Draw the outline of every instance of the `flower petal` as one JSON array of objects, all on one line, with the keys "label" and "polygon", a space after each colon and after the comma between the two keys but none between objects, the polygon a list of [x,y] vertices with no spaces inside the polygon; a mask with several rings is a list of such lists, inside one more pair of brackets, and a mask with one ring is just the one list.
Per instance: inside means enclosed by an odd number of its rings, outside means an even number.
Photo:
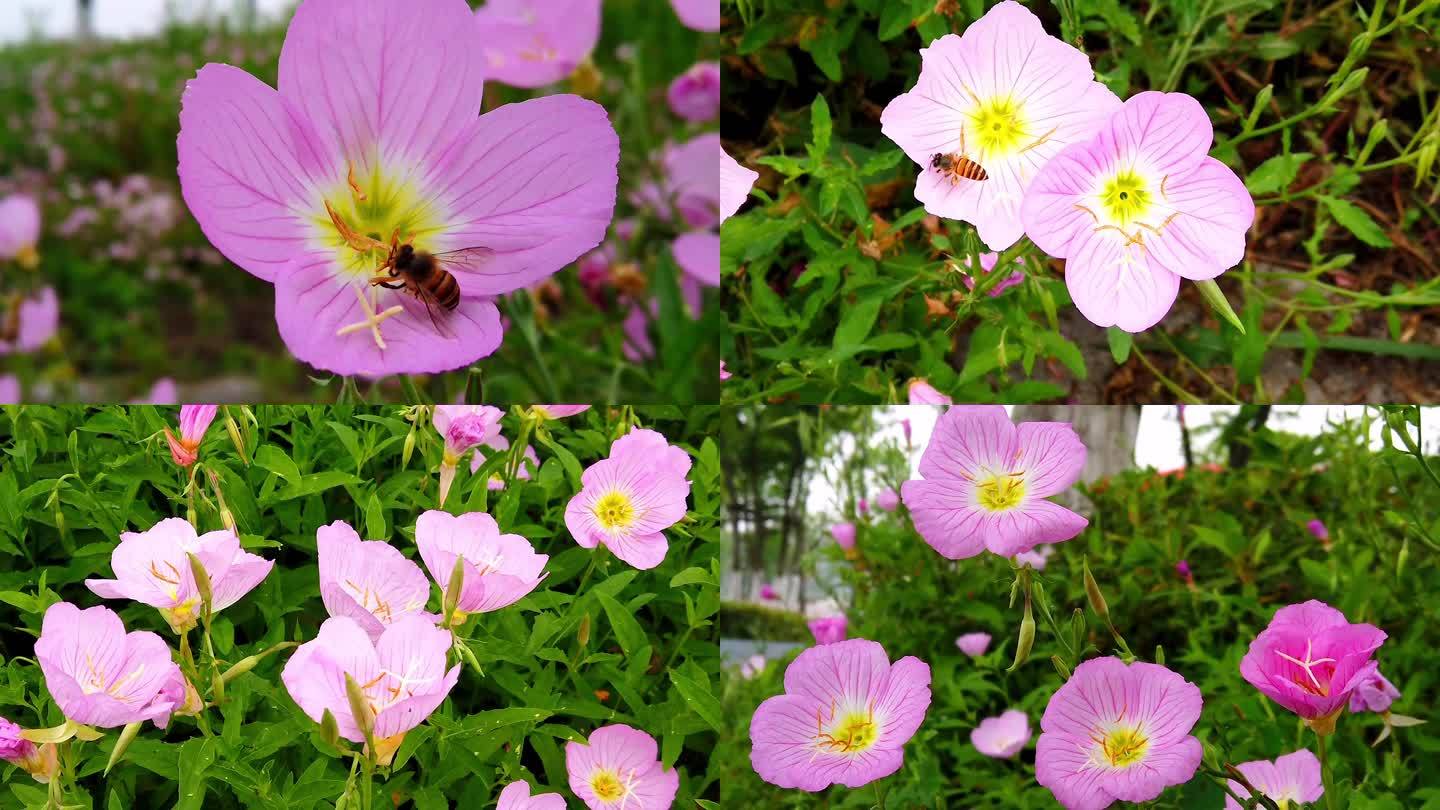
[{"label": "flower petal", "polygon": [[1020,214],[1026,235],[1045,252],[1057,258],[1068,258],[1080,235],[1093,230],[1095,223],[1090,214],[1078,207],[1094,188],[1098,178],[1110,163],[1085,143],[1068,147],[1055,156],[1034,178],[1021,205]]},{"label": "flower petal", "polygon": [[687,275],[707,286],[718,286],[720,282],[720,237],[717,233],[706,231],[691,231],[678,236],[672,244],[672,254],[676,262]]},{"label": "flower petal", "polygon": [[599,39],[601,20],[601,0],[489,0],[474,14],[485,53],[485,72],[488,78],[514,87],[537,88],[565,79],[592,52]]},{"label": "flower petal", "polygon": [[1174,209],[1170,222],[1162,228],[1159,235],[1147,234],[1148,259],[1152,268],[1162,268],[1188,279],[1201,280],[1214,278],[1244,260],[1246,234],[1254,219],[1254,202],[1244,184],[1232,170],[1214,158],[1206,157],[1197,167],[1183,174],[1171,176],[1166,184],[1165,204]]},{"label": "flower petal", "polygon": [[986,547],[995,554],[1006,557],[1029,551],[1039,544],[1062,542],[1073,538],[1089,524],[1087,518],[1047,500],[1027,498],[1026,502],[1017,508],[987,515],[984,525]]},{"label": "flower petal", "polygon": [[1072,247],[1074,252],[1067,262],[1065,272],[1066,284],[1075,305],[1087,319],[1101,327],[1118,326],[1128,332],[1140,332],[1160,321],[1170,309],[1178,292],[1180,277],[1172,272],[1151,268],[1140,245],[1125,246],[1125,238],[1111,231],[1082,235]]},{"label": "flower petal", "polygon": [[1069,488],[1077,481],[1086,463],[1087,450],[1069,422],[1024,422],[1017,425],[1017,441],[1020,455],[1015,464],[1016,469],[1026,473],[1026,494],[1040,499]]},{"label": "flower petal", "polygon": [[916,530],[929,545],[942,555],[950,559],[964,559],[978,555],[985,550],[984,532],[985,528],[984,513],[974,507],[973,488],[956,479],[913,480],[902,483],[901,493]]},{"label": "flower petal", "polygon": [[1205,157],[1213,141],[1213,127],[1203,108],[1196,99],[1186,94],[1145,91],[1130,97],[1099,134],[1098,146],[1102,154],[1116,155],[1120,164],[1137,166],[1144,174],[1176,175],[1197,167]]}]

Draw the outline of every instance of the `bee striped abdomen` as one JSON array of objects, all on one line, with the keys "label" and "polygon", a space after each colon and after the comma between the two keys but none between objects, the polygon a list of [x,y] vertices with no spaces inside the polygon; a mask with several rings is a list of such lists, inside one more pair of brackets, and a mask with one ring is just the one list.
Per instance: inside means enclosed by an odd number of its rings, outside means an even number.
[{"label": "bee striped abdomen", "polygon": [[447,271],[437,268],[430,286],[430,290],[439,305],[448,310],[453,310],[458,306],[460,299],[460,289],[458,283],[453,275]]},{"label": "bee striped abdomen", "polygon": [[983,181],[988,178],[988,174],[984,168],[979,164],[962,155],[959,160],[954,163],[954,173],[961,178],[976,181]]}]

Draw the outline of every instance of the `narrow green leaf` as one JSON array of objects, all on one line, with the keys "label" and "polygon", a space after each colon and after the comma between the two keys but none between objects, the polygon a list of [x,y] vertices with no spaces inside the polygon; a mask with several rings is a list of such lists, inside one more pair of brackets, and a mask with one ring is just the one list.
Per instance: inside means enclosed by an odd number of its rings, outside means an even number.
[{"label": "narrow green leaf", "polygon": [[1195,282],[1205,300],[1216,312],[1220,316],[1238,330],[1241,334],[1245,334],[1246,330],[1239,318],[1214,279]]}]

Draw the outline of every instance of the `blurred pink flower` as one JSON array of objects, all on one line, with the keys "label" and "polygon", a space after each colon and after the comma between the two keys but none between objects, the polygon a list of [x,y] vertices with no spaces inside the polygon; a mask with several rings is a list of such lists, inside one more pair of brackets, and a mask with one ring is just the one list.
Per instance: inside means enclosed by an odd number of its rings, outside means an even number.
[{"label": "blurred pink flower", "polygon": [[720,362],[719,378],[721,382],[729,380],[733,375],[725,369],[725,362],[722,358]]},{"label": "blurred pink flower", "polygon": [[1251,642],[1239,667],[1245,680],[1286,709],[1306,720],[1321,734],[1333,730],[1334,715],[1348,702],[1354,690],[1371,679],[1379,665],[1370,658],[1388,636],[1382,631],[1370,624],[1351,624],[1341,612],[1318,600],[1279,608],[1268,627]]},{"label": "blurred pink flower", "polygon": [[[451,634],[422,617],[413,614],[395,622],[375,642],[355,620],[345,616],[326,619],[315,638],[299,646],[282,669],[281,679],[290,695],[310,719],[320,723],[327,709],[334,718],[340,735],[353,743],[365,743],[361,720],[372,726],[380,764],[388,765],[407,732],[421,723],[442,704],[458,679],[460,668],[458,663],[446,671],[447,656],[452,644]],[[346,676],[350,676],[363,694],[369,716],[356,719],[347,691]]]},{"label": "blurred pink flower", "polygon": [[49,692],[66,718],[79,724],[110,728],[149,720],[164,728],[176,703],[161,691],[179,671],[165,642],[157,634],[146,631],[127,632],[116,613],[101,605],[83,610],[66,601],[51,605],[45,612],[41,633],[33,646]]},{"label": "blurred pink flower", "polygon": [[13,194],[0,200],[0,260],[15,260],[24,267],[32,269],[38,265],[38,256],[35,249],[40,237],[41,223],[41,213],[37,201],[32,197],[22,194]]},{"label": "blurred pink flower", "polygon": [[445,441],[445,455],[452,463],[465,453],[499,435],[500,425],[504,412],[494,406],[472,405],[436,405],[431,422]]},{"label": "blurred pink flower", "polygon": [[564,797],[558,793],[547,793],[531,795],[530,785],[522,780],[509,783],[499,794],[497,810],[566,810]]},{"label": "blurred pink flower", "polygon": [[104,599],[129,599],[157,608],[175,632],[182,633],[195,626],[201,610],[201,596],[188,555],[193,554],[199,559],[210,582],[212,612],[218,612],[233,604],[263,581],[275,564],[242,549],[235,533],[227,529],[199,535],[188,520],[168,517],[144,532],[124,532],[111,555],[111,563],[116,579],[85,579],[86,587]]},{"label": "blurred pink flower", "polygon": [[856,502],[857,513],[862,516],[867,515],[870,511],[868,499],[862,497],[858,499],[857,504]]},{"label": "blurred pink flower", "polygon": [[488,0],[475,14],[484,61],[482,73],[488,78],[513,87],[536,88],[557,82],[568,76],[589,57],[599,39],[601,24],[601,0]]},{"label": "blurred pink flower", "polygon": [[1088,523],[1087,519],[1046,499],[1074,485],[1085,465],[1086,449],[1068,422],[1029,422],[1014,426],[1003,406],[952,406],[941,416],[921,457],[919,470],[924,479],[905,481],[901,491],[917,532],[938,552],[951,559],[971,558],[987,550],[1007,558],[1044,544],[1073,539]]},{"label": "blurred pink flower", "polygon": [[720,157],[720,217],[722,222],[735,214],[744,203],[760,174],[743,166],[722,149]]},{"label": "blurred pink flower", "polygon": [[1050,789],[1058,801],[1070,810],[1101,810],[1116,801],[1143,802],[1157,798],[1165,788],[1190,781],[1201,761],[1203,750],[1200,741],[1189,733],[1199,718],[1203,703],[1199,688],[1176,673],[1156,664],[1137,662],[1127,666],[1117,658],[1109,657],[1085,660],[1051,698],[1044,712],[1035,757],[1037,782]]},{"label": "blurred pink flower", "polygon": [[908,383],[908,391],[909,405],[951,405],[954,400],[940,392],[923,379],[915,378]]},{"label": "blurred pink flower", "polygon": [[576,415],[590,409],[592,405],[560,404],[542,404],[531,406],[531,412],[545,420],[554,420]]},{"label": "blurred pink flower", "polygon": [[165,377],[157,380],[143,397],[134,401],[134,404],[172,405],[178,403],[179,395],[175,380]]},{"label": "blurred pink flower", "polygon": [[46,286],[30,297],[11,301],[0,310],[0,327],[9,322],[17,329],[12,340],[0,335],[0,355],[34,351],[44,346],[57,333],[59,324],[59,303],[54,288]]},{"label": "blurred pink flower", "polygon": [[19,379],[13,375],[0,375],[0,404],[22,404],[22,393]]},{"label": "blurred pink flower", "polygon": [[669,86],[667,97],[670,108],[676,115],[692,123],[702,123],[718,117],[720,101],[720,69],[717,61],[698,62],[674,80]]},{"label": "blurred pink flower", "polygon": [[671,4],[681,21],[685,26],[695,30],[710,32],[718,31],[720,27],[719,0],[671,0]]},{"label": "blurred pink flower", "polygon": [[[993,252],[980,254],[980,270],[976,272],[973,268],[964,275],[964,281],[968,289],[974,290],[977,282],[975,278],[979,275],[988,274],[998,262],[999,254]],[[1025,275],[1023,271],[1016,270],[1008,277],[991,288],[989,293],[990,297],[997,297],[1007,289],[1019,285],[1024,281]],[[1015,258],[1015,263],[1023,265],[1024,261],[1023,257]]]},{"label": "blurred pink flower", "polygon": [[1330,540],[1330,535],[1326,526],[1319,518],[1307,521],[1306,528],[1315,538],[1323,543],[1328,543]]},{"label": "blurred pink flower", "polygon": [[815,639],[817,645],[831,644],[845,640],[848,626],[848,618],[843,615],[832,616],[813,619],[806,623]]},{"label": "blurred pink flower", "polygon": [[591,731],[587,743],[567,742],[565,747],[566,765],[571,790],[591,810],[618,810],[622,808],[654,808],[662,810],[671,806],[678,790],[679,776],[675,769],[664,769],[658,759],[658,744],[649,734],[624,724],[613,724]]},{"label": "blurred pink flower", "polygon": [[1021,711],[1012,709],[1004,712],[1000,716],[985,718],[970,734],[970,741],[980,753],[989,757],[1004,759],[1014,758],[1026,746],[1032,735],[1026,714]]},{"label": "blurred pink flower", "polygon": [[760,596],[762,600],[771,601],[779,600],[779,596],[774,587],[769,583],[763,583],[760,589]]},{"label": "blurred pink flower", "polygon": [[1352,713],[1367,711],[1383,713],[1388,712],[1394,700],[1400,698],[1402,693],[1376,668],[1368,678],[1360,682],[1351,694],[1349,708]]},{"label": "blurred pink flower", "polygon": [[[1266,797],[1273,800],[1282,808],[1288,808],[1293,804],[1298,805],[1318,802],[1324,792],[1321,765],[1317,757],[1306,748],[1278,757],[1275,761],[1262,760],[1243,763],[1236,766],[1249,782]],[[1251,793],[1236,780],[1227,780],[1228,787],[1241,799],[1251,799]],[[1227,796],[1225,810],[1241,810],[1241,805],[1233,796]]]},{"label": "blurred pink flower", "polygon": [[970,657],[975,658],[984,655],[992,639],[991,634],[980,632],[972,632],[957,637],[956,646],[961,652]]},{"label": "blurred pink flower", "polygon": [[760,654],[755,654],[746,659],[741,665],[740,670],[741,677],[747,680],[753,679],[763,673],[767,666],[767,660],[765,656]]},{"label": "blurred pink flower", "polygon": [[1016,554],[1013,558],[1017,565],[1027,565],[1037,571],[1044,570],[1054,549],[1052,545],[1042,545],[1032,550]]},{"label": "blurred pink flower", "polygon": [[853,523],[845,522],[831,525],[830,532],[833,538],[840,547],[849,552],[855,548],[856,538],[856,528]]},{"label": "blurred pink flower", "polygon": [[591,549],[602,543],[623,561],[639,569],[650,569],[660,564],[669,547],[662,531],[684,518],[691,485],[687,478],[691,463],[689,455],[681,448],[669,445],[664,436],[652,430],[635,428],[612,444],[609,457],[593,464],[582,473],[582,489],[568,503],[565,514],[566,527],[581,546]]},{"label": "blurred pink flower", "polygon": [[754,712],[750,726],[752,768],[763,780],[781,787],[817,792],[837,783],[855,789],[897,772],[903,763],[903,748],[922,724],[931,699],[929,665],[910,655],[891,664],[883,647],[874,641],[857,639],[807,649],[788,665],[784,677],[785,693],[767,698]]},{"label": "blurred pink flower", "polygon": [[[281,336],[297,359],[338,374],[372,376],[449,371],[495,352],[504,336],[493,297],[529,287],[557,272],[600,243],[613,218],[619,143],[603,107],[573,95],[552,95],[499,107],[477,117],[482,105],[486,39],[465,0],[303,0],[289,25],[280,58],[278,92],[233,66],[207,64],[185,88],[178,145],[181,187],[186,203],[213,245],[244,270],[275,284],[277,322]],[[458,282],[460,301],[454,310],[432,312],[411,294],[372,285],[396,231],[430,253],[482,248],[444,264]]]},{"label": "blurred pink flower", "polygon": [[336,521],[317,530],[317,543],[320,593],[328,614],[333,617],[344,616],[351,618],[376,642],[387,627],[408,616],[419,615],[434,623],[438,617],[424,611],[430,596],[430,584],[423,571],[400,551],[384,541],[364,541],[346,521]]},{"label": "blurred pink flower", "polygon": [[535,552],[529,541],[517,534],[502,534],[494,518],[485,513],[472,512],[457,516],[431,509],[420,516],[416,525],[416,541],[422,559],[432,578],[440,588],[444,602],[451,601],[446,592],[457,562],[462,559],[464,572],[461,592],[456,598],[456,615],[451,618],[453,623],[462,622],[467,614],[490,612],[509,606],[532,592],[547,575],[543,570],[550,557]]},{"label": "blurred pink flower", "polygon": [[47,783],[58,773],[58,758],[55,746],[51,743],[38,746],[20,736],[24,729],[5,718],[0,717],[0,759],[23,769],[37,781],[43,784]]},{"label": "blurred pink flower", "polygon": [[82,230],[99,221],[99,216],[94,208],[87,206],[82,206],[74,209],[55,230],[60,236],[68,238],[75,236]]},{"label": "blurred pink flower", "polygon": [[167,425],[164,430],[174,462],[180,466],[191,467],[198,458],[198,450],[209,427],[217,414],[218,406],[211,404],[189,404],[181,406],[179,416],[180,436],[176,437]]},{"label": "blurred pink flower", "polygon": [[887,487],[876,496],[875,502],[877,507],[885,511],[894,511],[900,503],[900,499],[897,493],[891,488]]},{"label": "blurred pink flower", "polygon": [[[1119,105],[1119,99],[1095,78],[1087,55],[1068,44],[1046,34],[1037,16],[1019,4],[1008,0],[993,7],[960,35],[947,34],[920,51],[923,66],[916,87],[892,100],[881,115],[882,131],[921,167],[914,194],[932,215],[974,223],[981,239],[992,251],[1005,250],[1024,234],[1020,218],[1021,203],[1037,171],[1066,146],[1088,140]],[[984,167],[989,177],[983,183],[959,179],[931,164],[934,155],[964,155]]]},{"label": "blurred pink flower", "polygon": [[1181,277],[1197,281],[1215,278],[1244,259],[1246,234],[1254,218],[1254,203],[1241,180],[1223,162],[1207,156],[1214,132],[1202,104],[1186,94],[1146,91],[1129,98],[1092,139],[1068,147],[1037,173],[1020,209],[1026,233],[1044,252],[1066,260],[1065,283],[1079,312],[1099,327],[1117,326],[1129,332],[1142,332],[1161,320],[1175,302]]},{"label": "blurred pink flower", "polygon": [[908,446],[911,441],[912,437],[912,427],[910,419],[906,418],[901,420],[902,429]]}]

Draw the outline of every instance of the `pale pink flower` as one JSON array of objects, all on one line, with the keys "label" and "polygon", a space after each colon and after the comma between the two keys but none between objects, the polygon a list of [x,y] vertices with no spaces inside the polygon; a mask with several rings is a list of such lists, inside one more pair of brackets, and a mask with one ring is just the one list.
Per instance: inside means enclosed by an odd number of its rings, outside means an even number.
[{"label": "pale pink flower", "polygon": [[956,646],[963,653],[973,658],[984,655],[992,639],[991,634],[980,632],[972,632],[957,637]]},{"label": "pale pink flower", "polygon": [[[1324,792],[1321,765],[1318,758],[1306,748],[1278,757],[1275,761],[1261,760],[1243,763],[1235,766],[1261,794],[1273,800],[1283,809],[1295,805],[1318,802]],[[1251,799],[1250,791],[1236,780],[1227,780],[1230,790],[1241,799]],[[1233,797],[1227,795],[1225,810],[1241,810],[1241,804]]]},{"label": "pale pink flower", "polygon": [[623,810],[627,808],[664,810],[672,805],[680,783],[676,769],[664,769],[659,761],[657,742],[647,733],[623,724],[613,724],[595,730],[589,735],[587,743],[567,742],[565,752],[570,789],[591,810]]},{"label": "pale pink flower", "polygon": [[1357,685],[1350,698],[1349,707],[1352,713],[1367,711],[1384,713],[1388,712],[1394,700],[1401,697],[1401,693],[1377,668],[1370,677]]},{"label": "pale pink flower", "polygon": [[700,123],[714,119],[718,115],[720,102],[720,68],[716,61],[698,62],[674,80],[668,88],[667,99],[671,110],[678,116],[692,123]]},{"label": "pale pink flower", "polygon": [[1341,612],[1318,600],[1279,608],[1266,629],[1253,640],[1240,664],[1241,675],[1261,692],[1321,730],[1333,726],[1333,718],[1349,701],[1354,690],[1371,679],[1379,666],[1371,657],[1387,638],[1387,634],[1370,624],[1351,624]]},{"label": "pale pink flower", "polygon": [[178,438],[167,426],[164,431],[175,464],[186,467],[192,466],[198,458],[198,450],[206,432],[217,414],[218,405],[196,405],[181,405],[179,417],[180,434]]},{"label": "pale pink flower", "polygon": [[[1007,0],[994,6],[961,35],[947,34],[920,51],[923,66],[915,88],[891,101],[881,115],[882,131],[921,167],[914,194],[932,215],[974,223],[983,242],[995,252],[1011,247],[1022,235],[1021,202],[1039,170],[1066,146],[1088,140],[1119,105],[1119,99],[1095,78],[1087,55],[1045,32],[1038,18],[1021,4]],[[979,182],[960,178],[932,164],[937,154],[965,156],[983,167],[989,178]]]},{"label": "pale pink flower", "polygon": [[858,499],[856,505],[857,513],[862,516],[868,515],[870,508],[868,499],[862,497]]},{"label": "pale pink flower", "polygon": [[201,596],[188,555],[197,557],[210,581],[212,612],[218,612],[235,603],[267,577],[275,563],[241,549],[236,533],[227,529],[199,535],[189,522],[180,518],[168,518],[157,523],[147,531],[122,533],[110,559],[116,579],[86,579],[85,585],[100,597],[130,599],[157,608],[175,632],[182,633],[195,626],[201,610]]},{"label": "pale pink flower", "polygon": [[941,393],[924,379],[916,378],[909,381],[908,388],[909,405],[951,405],[953,401],[950,397]]},{"label": "pale pink flower", "polygon": [[[47,286],[37,291],[31,296],[11,302],[0,299],[0,323],[13,322],[18,329],[13,339],[0,338],[0,355],[35,351],[44,346],[58,332],[60,311],[58,298],[53,288]],[[12,312],[10,306],[16,307]]]},{"label": "pale pink flower", "polygon": [[762,779],[778,786],[816,792],[838,783],[855,789],[897,772],[903,763],[903,748],[922,723],[931,699],[929,665],[910,655],[891,664],[883,647],[874,641],[856,639],[807,649],[788,665],[784,677],[785,693],[766,699],[756,710],[750,723],[751,765]]},{"label": "pale pink flower", "polygon": [[175,380],[166,377],[158,379],[143,397],[135,401],[135,404],[144,404],[163,405],[178,404],[179,395]]},{"label": "pale pink flower", "polygon": [[817,645],[823,645],[835,643],[845,640],[848,626],[848,618],[842,614],[834,616],[823,617],[810,620],[806,623],[815,639]]},{"label": "pale pink flower", "polygon": [[735,214],[744,203],[760,174],[743,166],[727,153],[722,150],[720,157],[720,217],[722,222]]},{"label": "pale pink flower", "polygon": [[680,20],[686,27],[696,30],[710,32],[719,31],[720,25],[719,0],[671,0],[671,4]]},{"label": "pale pink flower", "polygon": [[719,378],[721,382],[729,380],[733,375],[725,369],[725,362],[722,358],[720,362]]},{"label": "pale pink flower", "polygon": [[741,677],[747,680],[751,680],[763,673],[767,665],[767,660],[765,656],[760,654],[755,654],[746,659],[741,665],[740,670]]},{"label": "pale pink flower", "polygon": [[439,493],[439,503],[443,505],[451,488],[460,457],[473,448],[492,440],[499,434],[503,411],[493,406],[467,405],[436,405],[431,423],[444,439],[444,452],[440,468]]},{"label": "pale pink flower", "polygon": [[1014,758],[1026,746],[1032,735],[1026,714],[1022,711],[1011,709],[998,716],[983,719],[977,728],[973,729],[970,735],[971,742],[980,753],[989,757],[1004,759]]},{"label": "pale pink flower", "polygon": [[162,691],[179,671],[165,642],[157,634],[146,631],[127,632],[116,613],[102,606],[82,610],[66,601],[50,605],[44,616],[41,633],[35,644],[35,654],[44,675],[46,687],[66,718],[79,724],[110,728],[148,720],[163,728],[176,704]]},{"label": "pale pink flower", "polygon": [[488,0],[475,14],[484,61],[482,72],[486,77],[507,85],[524,88],[537,88],[563,80],[589,57],[599,39],[601,23],[601,0]]},{"label": "pale pink flower", "polygon": [[531,405],[531,412],[545,420],[552,420],[564,418],[581,413],[590,409],[592,405],[560,404]]},{"label": "pale pink flower", "polygon": [[38,746],[21,736],[23,728],[0,716],[0,759],[23,769],[37,781],[43,784],[48,783],[58,772],[58,757],[55,745],[49,743]]},{"label": "pale pink flower", "polygon": [[1054,553],[1054,547],[1050,545],[1041,545],[1032,550],[1016,554],[1013,558],[1017,565],[1023,566],[1027,565],[1037,571],[1044,570],[1049,558]]},{"label": "pale pink flower", "polygon": [[33,269],[39,263],[35,248],[39,240],[41,225],[41,214],[39,206],[34,198],[23,194],[14,194],[0,200],[0,260],[15,260],[25,267]]},{"label": "pale pink flower", "polygon": [[891,488],[888,487],[876,496],[875,503],[877,507],[885,511],[894,511],[898,506],[900,502],[899,495]]},{"label": "pale pink flower", "polygon": [[21,386],[18,378],[13,375],[0,375],[0,404],[21,404],[23,400]]},{"label": "pale pink flower", "polygon": [[831,525],[830,529],[830,533],[832,537],[839,546],[847,552],[851,551],[855,548],[856,540],[856,528],[854,524],[849,522],[844,522]]},{"label": "pale pink flower", "polygon": [[623,561],[639,569],[650,569],[660,564],[669,549],[663,531],[681,520],[685,515],[690,485],[687,477],[692,461],[683,449],[669,445],[664,436],[652,430],[635,428],[612,444],[609,458],[594,463],[582,473],[582,490],[569,501],[565,515],[566,526],[581,547],[592,548],[602,543]]},{"label": "pale pink flower", "polygon": [[[441,589],[444,602],[456,600],[456,621],[462,621],[467,614],[495,611],[514,603],[528,594],[547,576],[544,571],[549,556],[535,553],[532,545],[521,535],[501,533],[494,518],[485,513],[473,512],[457,516],[431,509],[420,516],[416,525],[416,541],[422,559],[432,578]],[[460,595],[445,594],[458,560],[463,560],[464,576]]]},{"label": "pale pink flower", "polygon": [[1209,281],[1244,260],[1246,234],[1254,218],[1254,204],[1242,181],[1223,163],[1206,155],[1212,143],[1212,127],[1203,107],[1189,95],[1148,91],[1129,98],[1092,139],[1067,147],[1037,174],[1020,210],[1027,235],[1043,250],[1055,257],[1067,259],[1064,280],[1079,312],[1098,326],[1117,326],[1132,333],[1148,329],[1163,318],[1176,298],[1181,278]]},{"label": "pale pink flower", "polygon": [[1086,449],[1068,423],[1044,422],[1012,423],[1003,406],[953,406],[942,415],[921,458],[919,470],[924,479],[904,482],[901,493],[917,531],[936,551],[951,559],[964,559],[988,551],[1008,558],[1044,543],[1056,543],[1074,538],[1088,523],[1087,519],[1046,499],[1072,486],[1085,466]]},{"label": "pale pink flower", "polygon": [[397,549],[383,541],[363,541],[353,528],[345,521],[336,521],[317,530],[317,543],[320,589],[322,600],[330,617],[345,616],[354,620],[376,642],[387,627],[408,616],[419,615],[433,622],[438,618],[424,611],[430,596],[430,584],[421,568]]},{"label": "pale pink flower", "polygon": [[548,793],[531,795],[530,785],[523,781],[516,781],[507,785],[500,793],[496,810],[566,810],[565,798],[559,793]]}]

